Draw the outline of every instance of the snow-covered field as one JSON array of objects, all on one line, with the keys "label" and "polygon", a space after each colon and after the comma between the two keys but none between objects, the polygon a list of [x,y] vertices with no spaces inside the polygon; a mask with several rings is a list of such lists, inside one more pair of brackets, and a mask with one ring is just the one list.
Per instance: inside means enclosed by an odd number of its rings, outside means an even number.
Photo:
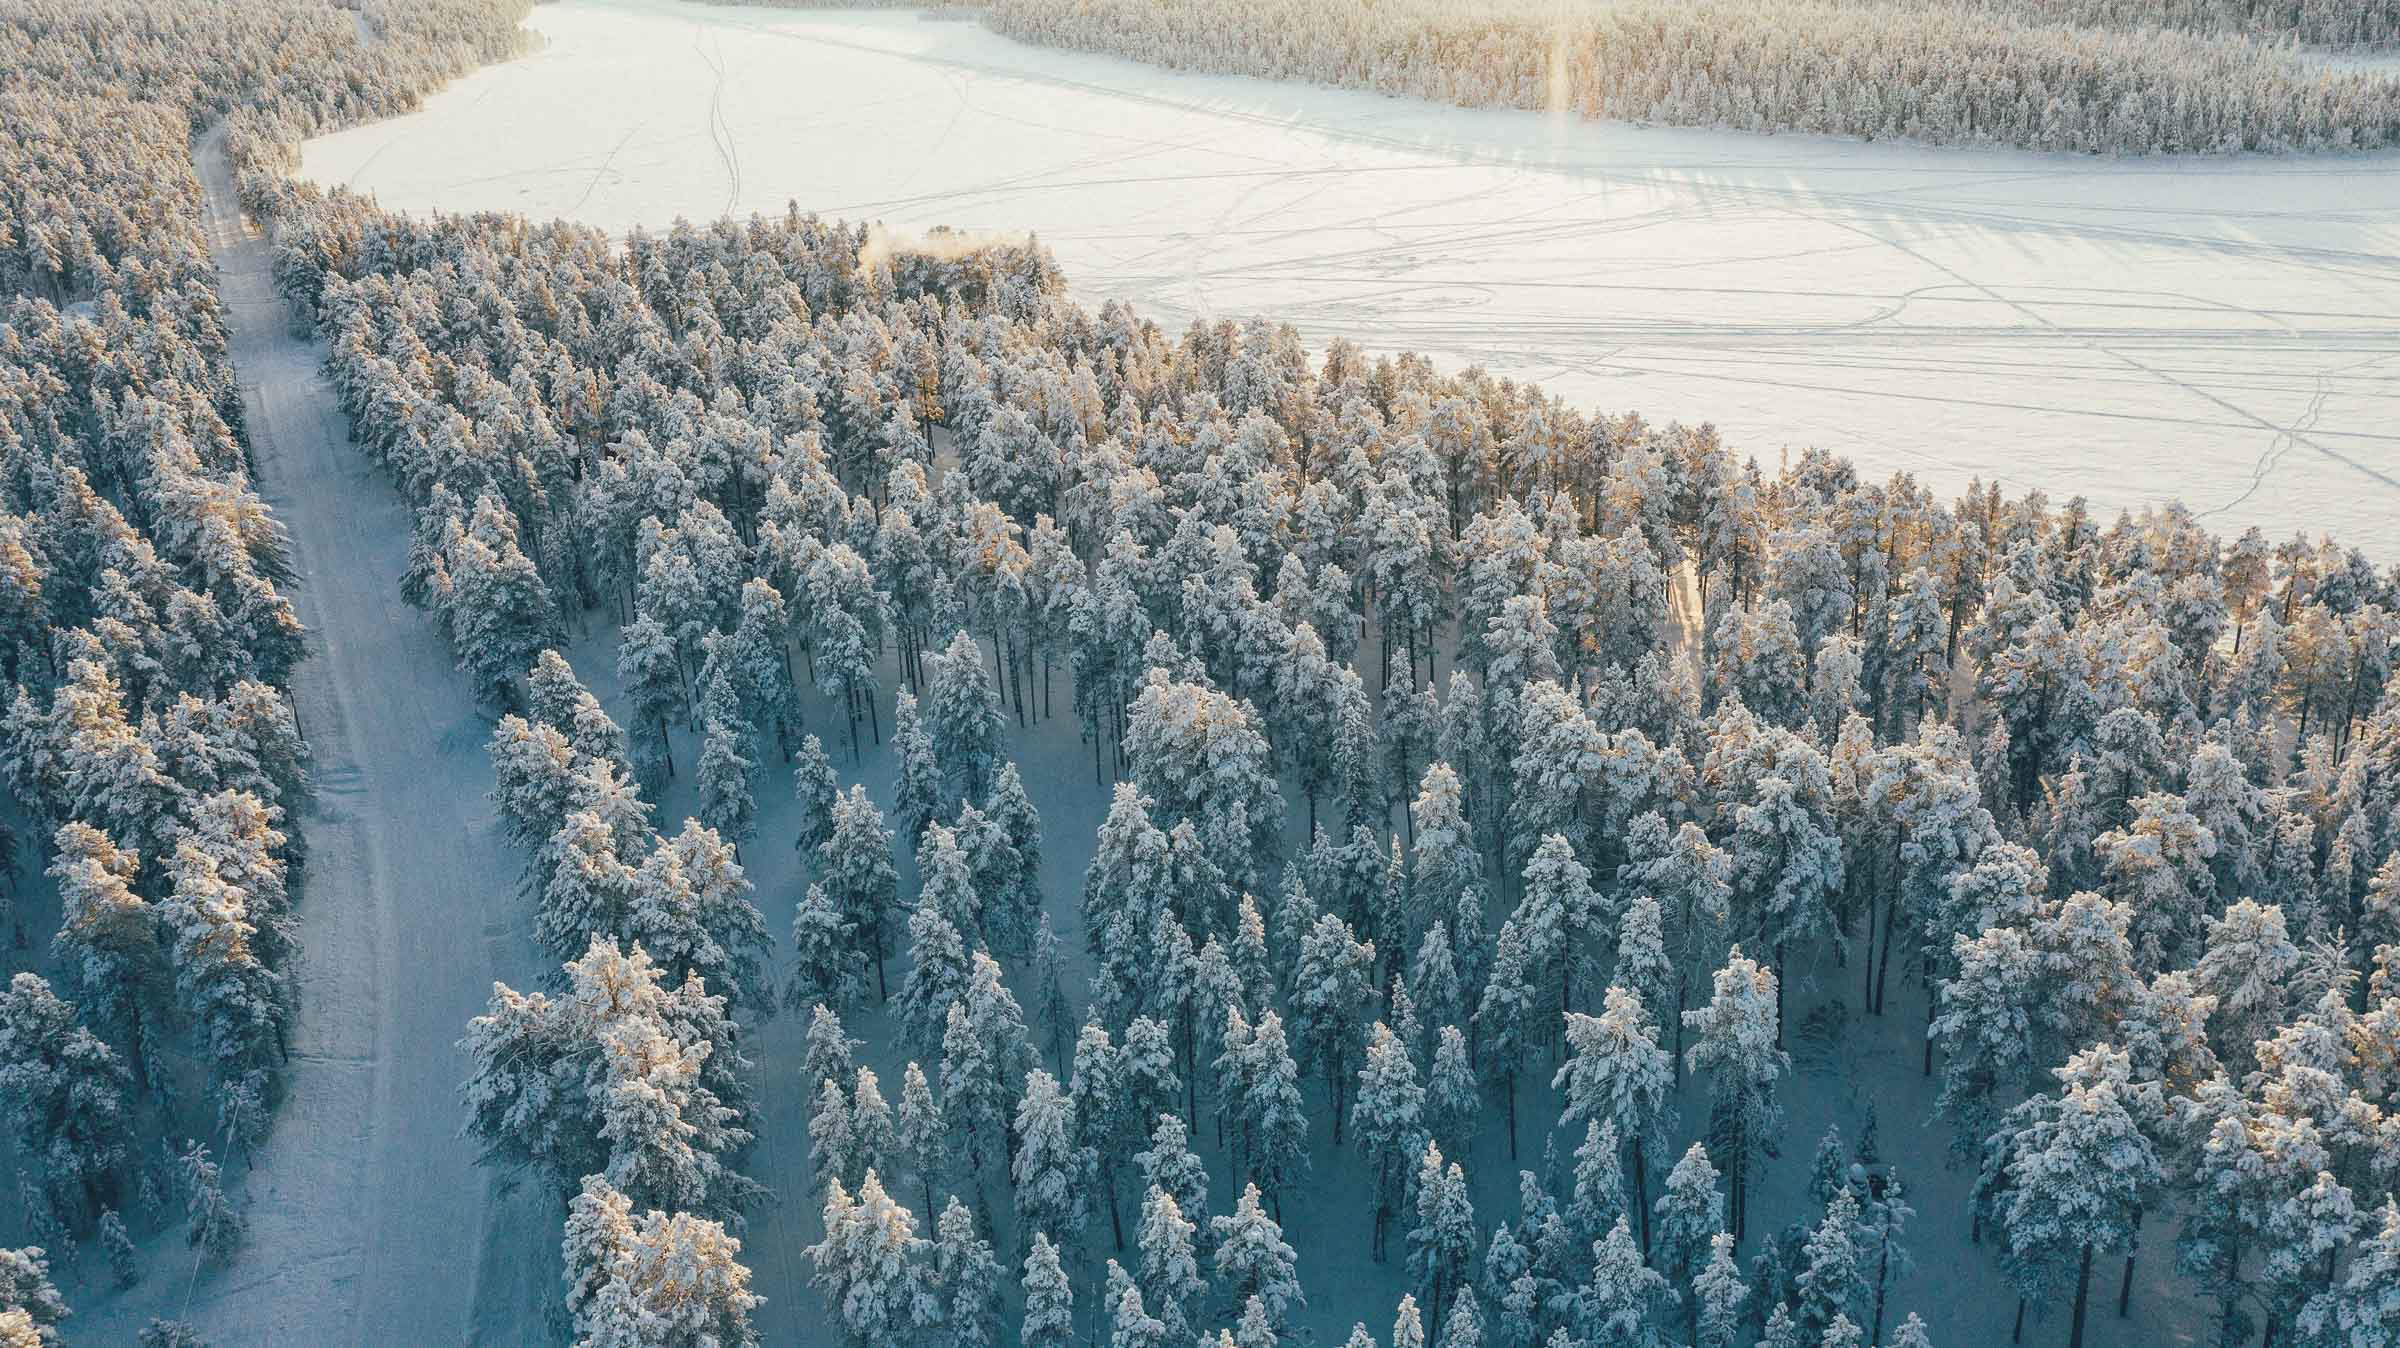
[{"label": "snow-covered field", "polygon": [[1128,298],[1161,322],[1263,313],[1295,322],[1313,342],[1337,335],[1539,382],[1579,405],[1715,424],[1771,469],[1780,452],[1814,444],[1849,455],[1867,472],[1912,471],[1947,494],[1978,475],[2114,508],[2177,496],[2221,527],[2333,533],[2388,560],[2400,541],[2400,155],[2123,162],[1568,122],[1250,80],[1199,77],[1015,44],[968,23],[898,13],[758,11],[642,0],[560,0],[533,13],[548,49],[458,81],[418,114],[310,142],[303,175],[363,187],[401,209],[507,209],[616,227],[801,206],[911,229],[943,224],[1041,235],[1085,299]]}]

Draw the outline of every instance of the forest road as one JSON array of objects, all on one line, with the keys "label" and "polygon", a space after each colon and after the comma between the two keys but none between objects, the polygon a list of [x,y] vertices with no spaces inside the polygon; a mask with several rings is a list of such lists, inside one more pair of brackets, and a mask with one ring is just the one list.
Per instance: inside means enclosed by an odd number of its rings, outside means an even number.
[{"label": "forest road", "polygon": [[157,1275],[117,1314],[184,1314],[217,1343],[357,1345],[510,1342],[537,1319],[557,1259],[553,1202],[489,1178],[460,1129],[463,1058],[453,1047],[498,978],[524,986],[534,962],[515,896],[516,867],[488,803],[487,726],[437,630],[397,595],[410,532],[407,508],[371,462],[353,446],[317,341],[293,336],[271,273],[269,244],[243,220],[220,126],[197,142],[194,157],[262,491],[290,532],[299,578],[293,598],[312,638],[293,690],[314,753],[318,798],[297,822],[309,846],[296,973],[299,1006],[286,1102],[243,1182],[250,1235],[231,1265],[201,1278],[185,1312],[186,1278]]}]

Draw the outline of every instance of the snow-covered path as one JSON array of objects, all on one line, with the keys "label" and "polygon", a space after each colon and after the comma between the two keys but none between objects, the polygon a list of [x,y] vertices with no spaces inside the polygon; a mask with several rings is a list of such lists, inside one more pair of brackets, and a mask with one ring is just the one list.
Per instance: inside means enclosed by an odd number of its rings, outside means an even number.
[{"label": "snow-covered path", "polygon": [[1336,335],[1534,381],[1584,407],[1714,423],[1772,470],[1781,451],[1814,445],[1849,455],[1870,476],[1906,469],[1948,494],[1976,475],[2113,510],[2179,496],[2218,528],[2329,531],[2388,560],[2400,555],[2400,155],[2126,161],[1572,122],[1254,80],[1196,76],[1009,42],[974,24],[899,13],[771,12],[649,0],[558,0],[533,12],[545,51],[465,77],[411,115],[310,142],[303,176],[367,188],[398,209],[505,209],[617,228],[799,207],[913,230],[940,224],[1041,235],[1087,303],[1122,297],[1165,324],[1257,313],[1294,322],[1313,343]]},{"label": "snow-covered path", "polygon": [[[196,147],[229,331],[264,492],[291,533],[300,582],[293,598],[313,637],[294,692],[314,753],[318,800],[299,822],[309,849],[297,971],[300,1005],[287,1100],[245,1183],[251,1234],[235,1261],[199,1281],[187,1314],[215,1343],[347,1345],[516,1343],[549,1288],[550,1268],[522,1252],[555,1243],[550,1213],[524,1194],[499,1196],[459,1131],[457,1039],[497,978],[524,982],[532,963],[513,888],[517,860],[500,838],[487,801],[486,726],[434,628],[402,605],[395,589],[408,541],[408,513],[391,487],[353,447],[314,342],[293,337],[271,279],[268,246],[242,221],[219,130]],[[131,1293],[77,1304],[78,1342],[128,1344],[151,1315],[182,1315],[187,1283],[172,1253]]]}]

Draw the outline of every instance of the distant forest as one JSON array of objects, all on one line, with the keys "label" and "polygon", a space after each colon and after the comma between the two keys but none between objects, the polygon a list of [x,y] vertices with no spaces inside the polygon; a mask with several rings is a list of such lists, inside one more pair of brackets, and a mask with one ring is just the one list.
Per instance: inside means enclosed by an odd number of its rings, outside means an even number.
[{"label": "distant forest", "polygon": [[[1455,104],[1563,111],[1587,117],[1765,132],[1804,132],[1949,145],[2000,145],[2112,155],[2320,151],[2382,147],[2400,136],[2400,80],[2388,74],[2333,70],[2295,50],[2293,43],[2381,49],[2400,39],[2400,5],[2390,0],[2165,0],[1388,0],[996,0],[967,7],[997,32],[1029,42],[1112,54],[1175,68],[1358,88]],[[832,8],[815,0],[716,0],[779,7]]]}]

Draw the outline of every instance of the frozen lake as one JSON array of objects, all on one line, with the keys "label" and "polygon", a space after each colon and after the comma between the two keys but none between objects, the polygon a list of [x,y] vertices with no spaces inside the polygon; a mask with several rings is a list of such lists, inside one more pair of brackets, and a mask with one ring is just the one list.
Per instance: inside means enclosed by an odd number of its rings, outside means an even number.
[{"label": "frozen lake", "polygon": [[504,209],[618,228],[801,206],[831,216],[1040,234],[1088,302],[1124,297],[1173,330],[1199,314],[1291,320],[1315,344],[1335,335],[1538,382],[1581,406],[1715,424],[1772,471],[1782,451],[1815,444],[1853,457],[1870,476],[1905,469],[1949,494],[1977,475],[2117,509],[2176,496],[2224,529],[2327,530],[2392,562],[2400,548],[2400,156],[2126,162],[1571,122],[1241,79],[1199,77],[1015,44],[970,23],[898,13],[760,11],[638,0],[561,0],[533,12],[547,50],[461,79],[416,114],[310,142],[303,173],[367,189],[399,209]]}]

